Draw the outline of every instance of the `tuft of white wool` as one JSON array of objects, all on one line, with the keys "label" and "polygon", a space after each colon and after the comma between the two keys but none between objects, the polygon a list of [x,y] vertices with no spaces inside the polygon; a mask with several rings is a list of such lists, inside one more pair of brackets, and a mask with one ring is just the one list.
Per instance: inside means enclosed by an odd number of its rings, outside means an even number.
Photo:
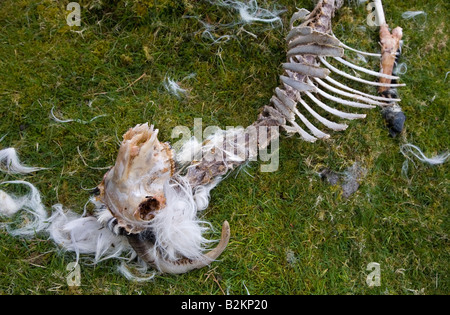
[{"label": "tuft of white wool", "polygon": [[218,5],[222,7],[226,7],[231,8],[239,12],[240,18],[240,23],[246,24],[250,24],[254,22],[259,22],[272,24],[277,23],[282,24],[281,18],[278,16],[286,10],[276,10],[270,11],[270,10],[259,7],[256,0],[250,0],[245,3],[240,1],[232,0],[209,0],[210,3]]},{"label": "tuft of white wool", "polygon": [[22,165],[15,149],[13,148],[7,148],[0,151],[0,171],[5,172],[9,174],[25,174],[45,169],[41,167],[30,167]]},{"label": "tuft of white wool", "polygon": [[276,22],[281,23],[281,18],[278,16],[279,10],[274,13],[267,10],[259,8],[256,0],[252,0],[247,4],[238,1],[234,2],[237,4],[236,8],[239,12],[241,19],[246,23],[259,22],[270,23],[274,23]]},{"label": "tuft of white wool", "polygon": [[406,11],[402,13],[402,18],[405,19],[409,19],[417,17],[415,16],[423,15],[427,16],[427,13],[424,11]]},{"label": "tuft of white wool", "polygon": [[88,121],[86,121],[78,119],[60,119],[55,116],[53,111],[55,106],[54,105],[51,109],[50,114],[52,119],[57,122],[60,123],[64,123],[75,122],[83,124],[87,124],[99,118],[108,116],[105,114],[99,115],[94,117]]},{"label": "tuft of white wool", "polygon": [[191,137],[189,140],[184,143],[175,155],[175,159],[177,163],[184,164],[189,163],[193,161],[194,160],[198,160],[201,158],[202,144],[202,143],[197,140],[196,137]]},{"label": "tuft of white wool", "polygon": [[209,243],[213,242],[203,237],[203,234],[209,230],[209,223],[199,219],[196,212],[200,209],[205,209],[209,201],[209,193],[216,183],[207,187],[199,188],[193,191],[186,179],[182,177],[177,177],[176,179],[166,183],[164,187],[164,192],[166,199],[166,207],[160,211],[157,212],[150,224],[152,230],[155,236],[154,257],[157,257],[156,251],[161,255],[163,259],[172,260],[176,260],[182,257],[190,259],[196,259],[202,256]]},{"label": "tuft of white wool", "polygon": [[16,197],[8,194],[2,190],[0,190],[0,214],[5,216],[10,217],[20,210],[22,206],[23,200]]},{"label": "tuft of white wool", "polygon": [[221,177],[217,177],[213,182],[208,185],[203,185],[197,186],[194,190],[193,197],[196,204],[197,208],[198,211],[202,211],[204,210],[208,207],[210,199],[210,191],[217,186],[217,184],[221,181]]},{"label": "tuft of white wool", "polygon": [[405,160],[402,165],[401,173],[404,177],[408,178],[408,174],[407,176],[409,166],[408,159],[405,159]]},{"label": "tuft of white wool", "polygon": [[30,216],[28,222],[24,225],[16,229],[12,229],[10,224],[6,223],[1,225],[6,227],[7,231],[14,236],[23,236],[27,237],[35,235],[37,233],[46,229],[48,225],[47,221],[47,213],[44,206],[41,201],[40,193],[35,186],[30,183],[25,181],[18,180],[16,181],[9,181],[1,182],[0,185],[8,184],[19,185],[26,185],[30,189],[29,193],[21,197],[10,195],[3,191],[1,192],[2,200],[6,201],[6,203],[0,205],[0,214],[6,216],[12,216],[20,210],[25,210]]},{"label": "tuft of white wool", "polygon": [[89,254],[94,255],[94,262],[96,263],[102,260],[112,258],[121,258],[124,252],[130,255],[130,259],[134,258],[135,254],[131,247],[124,236],[118,236],[106,227],[112,216],[109,211],[105,209],[99,210],[97,214],[98,220],[95,216],[84,217],[70,210],[64,211],[61,204],[57,204],[52,207],[53,211],[52,215],[49,217],[44,205],[42,204],[40,193],[36,187],[30,183],[25,181],[5,181],[0,184],[26,185],[30,189],[29,193],[19,197],[9,194],[0,189],[0,215],[11,217],[20,210],[25,211],[28,216],[23,225],[16,229],[11,228],[11,223],[4,223],[0,225],[6,228],[9,233],[14,236],[30,237],[40,232],[47,232],[52,240],[66,250],[76,252],[77,262],[80,254]]},{"label": "tuft of white wool", "polygon": [[[62,204],[57,204],[52,207],[53,211],[52,215],[48,220],[50,224],[47,230],[52,240],[66,250],[75,252],[78,262],[80,254],[87,254],[94,255],[94,263],[111,258],[122,258],[122,253],[134,253],[124,236],[116,235],[94,216],[82,217],[80,215],[69,210],[64,211]],[[113,217],[106,208],[96,215],[103,220],[107,220]]]},{"label": "tuft of white wool", "polygon": [[[7,184],[27,185],[30,192],[20,198],[0,190],[0,215],[11,216],[22,210],[30,214],[26,224],[17,229],[12,229],[9,224],[3,224],[13,236],[30,236],[41,231],[49,234],[49,238],[65,250],[75,252],[77,263],[81,254],[92,255],[94,264],[110,258],[125,259],[129,262],[137,257],[137,263],[123,264],[117,269],[126,277],[138,281],[150,280],[155,275],[147,273],[147,266],[136,254],[129,244],[126,236],[118,235],[117,225],[114,225],[115,219],[102,203],[98,202],[92,197],[90,201],[96,206],[95,216],[82,216],[70,210],[65,210],[61,204],[57,204],[52,207],[52,213],[50,217],[41,201],[40,192],[31,184],[24,181],[8,181],[0,183],[0,185]],[[164,185],[164,191],[166,199],[166,207],[157,213],[149,225],[155,236],[155,243],[153,256],[158,258],[154,261],[157,265],[159,259],[176,260],[183,257],[190,259],[197,259],[203,256],[203,252],[208,249],[210,243],[214,242],[203,237],[204,233],[210,230],[210,223],[200,220],[197,212],[206,209],[209,203],[210,191],[219,183],[220,177],[207,186],[199,186],[193,189],[184,177],[179,176]],[[136,275],[128,267],[133,267],[140,275]]]},{"label": "tuft of white wool", "polygon": [[436,165],[443,164],[449,158],[450,154],[448,151],[443,153],[439,155],[434,156],[430,158],[426,157],[420,148],[415,145],[408,143],[401,145],[400,152],[407,158],[412,160],[409,154],[411,154],[421,161],[421,162],[426,163],[432,165]]},{"label": "tuft of white wool", "polygon": [[407,70],[407,64],[405,63],[401,63],[396,65],[393,71],[393,74],[398,75],[402,75],[406,74]]},{"label": "tuft of white wool", "polygon": [[187,90],[180,87],[179,84],[169,77],[166,77],[164,80],[163,85],[166,90],[171,94],[177,97],[177,98],[181,98],[183,96],[187,95]]},{"label": "tuft of white wool", "polygon": [[[155,277],[156,273],[157,272],[153,272],[149,274],[147,274],[147,264],[141,260],[139,260],[137,264],[131,264],[131,267],[137,272],[132,272],[130,269],[130,264],[123,262],[117,267],[117,270],[124,276],[129,280],[135,281],[138,282],[143,282],[151,280]],[[140,274],[141,275],[136,275],[136,273]]]}]

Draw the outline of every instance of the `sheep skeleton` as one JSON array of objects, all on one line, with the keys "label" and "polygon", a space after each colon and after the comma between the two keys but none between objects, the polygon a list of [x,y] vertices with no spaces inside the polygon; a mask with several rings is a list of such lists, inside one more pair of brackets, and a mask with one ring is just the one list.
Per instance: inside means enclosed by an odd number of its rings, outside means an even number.
[{"label": "sheep skeleton", "polygon": [[[294,14],[290,22],[290,30],[287,36],[287,62],[283,64],[284,74],[280,76],[282,86],[275,89],[275,94],[270,101],[270,105],[264,107],[258,118],[250,127],[256,130],[255,137],[260,149],[267,147],[278,134],[278,130],[270,127],[280,127],[289,133],[299,134],[302,139],[309,142],[314,142],[318,139],[328,139],[330,135],[316,127],[301,111],[306,110],[324,126],[335,131],[346,129],[348,125],[331,121],[317,113],[305,100],[308,99],[331,115],[350,120],[365,118],[365,114],[350,113],[338,110],[321,101],[318,96],[346,106],[361,108],[373,108],[377,106],[388,108],[400,100],[389,95],[383,96],[371,95],[346,86],[331,78],[329,74],[334,73],[356,81],[378,87],[383,91],[405,85],[391,82],[400,78],[392,75],[392,67],[382,67],[383,72],[377,72],[357,66],[343,59],[344,50],[349,48],[338,40],[331,32],[331,19],[340,5],[333,0],[321,0],[311,13],[303,9]],[[147,196],[148,192],[138,196],[142,201],[130,211],[119,209],[107,197],[115,194],[117,187],[113,185],[108,195],[102,187],[97,200],[111,210],[118,223],[125,213],[132,213],[127,224],[121,226],[129,242],[140,258],[150,265],[164,272],[179,273],[202,267],[214,261],[224,250],[229,240],[230,232],[228,221],[223,223],[222,236],[218,246],[206,254],[191,258],[185,256],[180,253],[172,255],[172,260],[162,259],[166,250],[163,243],[159,248],[155,248],[155,235],[151,229],[151,220],[165,211],[164,206],[158,202],[153,202],[159,206],[150,209],[152,219],[143,219],[150,210],[143,206],[148,204],[148,200],[156,200],[154,195]],[[215,138],[224,139],[228,133],[219,132],[204,141],[201,145],[202,150],[220,152],[221,159],[202,159],[183,166],[185,173],[167,176],[167,180],[187,182],[187,187],[193,191],[197,188],[206,186],[245,162],[245,159],[227,159],[224,141],[216,146],[207,145]],[[361,79],[336,68],[327,61],[327,57],[333,58],[338,62],[350,68],[380,78],[379,82]],[[128,149],[137,152],[137,157],[149,153],[142,149],[150,139],[148,135],[140,143]],[[146,125],[138,125],[126,134],[133,133],[137,130],[154,131]],[[244,150],[248,150],[251,137],[244,135]],[[101,186],[109,185],[108,174],[114,173],[114,168],[107,173]],[[391,64],[392,48],[387,58],[383,50],[381,56],[384,63],[386,58]],[[169,166],[173,165],[172,160],[173,152],[164,162]],[[304,130],[297,122],[297,117],[309,131]],[[388,29],[384,22],[381,28],[384,33]],[[121,149],[128,144],[126,135]],[[260,130],[268,129],[262,138]],[[142,229],[142,224],[148,224],[148,230]],[[251,152],[246,151],[244,156],[251,157]],[[159,198],[165,198],[161,188]],[[302,23],[298,26],[293,25],[298,21]],[[136,226],[141,226],[136,234]],[[331,92],[341,96],[332,96]],[[137,166],[142,170],[142,164]],[[132,217],[138,218],[133,222]]]},{"label": "sheep skeleton", "polygon": [[[210,242],[203,237],[206,223],[198,219],[197,213],[207,207],[209,200],[209,193],[227,173],[255,157],[255,149],[249,142],[257,143],[257,149],[266,149],[279,135],[279,127],[291,134],[299,134],[302,139],[309,142],[330,138],[329,134],[321,130],[305,117],[305,111],[326,127],[335,131],[345,130],[348,125],[328,120],[308,105],[307,100],[331,115],[348,120],[365,118],[366,115],[341,111],[324,103],[320,98],[351,107],[366,109],[381,107],[386,118],[402,122],[395,89],[404,85],[390,81],[400,79],[392,74],[402,30],[398,27],[390,34],[386,25],[380,0],[375,0],[379,16],[382,54],[358,52],[367,55],[381,57],[381,73],[360,67],[343,59],[344,50],[354,50],[341,42],[332,34],[331,20],[335,12],[343,3],[339,0],[320,0],[312,12],[301,9],[292,16],[287,37],[287,62],[283,64],[284,73],[280,76],[281,86],[276,88],[269,105],[264,106],[256,121],[245,130],[220,130],[201,143],[190,141],[187,146],[193,145],[201,154],[212,154],[215,158],[204,158],[186,162],[166,143],[158,142],[158,130],[147,124],[138,125],[127,131],[124,135],[115,164],[105,175],[90,201],[96,206],[96,217],[79,217],[71,212],[63,213],[61,205],[55,205],[53,214],[49,219],[44,215],[40,200],[34,200],[39,209],[35,214],[40,224],[36,230],[47,230],[53,240],[67,249],[80,253],[95,253],[95,261],[120,256],[122,252],[131,253],[131,258],[137,256],[140,261],[162,272],[173,273],[182,273],[205,266],[216,260],[225,249],[230,239],[230,228],[227,220],[223,223],[220,241],[215,248],[204,254]],[[330,77],[332,73],[366,84],[379,87],[380,95],[371,95],[345,85]],[[331,58],[349,68],[379,78],[379,81],[369,81],[349,74],[331,65],[326,58]],[[1,198],[8,201],[8,215],[15,213],[28,201],[11,197],[0,190]],[[244,158],[236,158],[235,154],[229,151],[229,147],[242,149]],[[24,182],[10,182],[29,185],[33,196],[38,192],[31,184]],[[305,126],[308,132],[300,126],[299,121]],[[299,20],[301,25],[294,26]]]}]

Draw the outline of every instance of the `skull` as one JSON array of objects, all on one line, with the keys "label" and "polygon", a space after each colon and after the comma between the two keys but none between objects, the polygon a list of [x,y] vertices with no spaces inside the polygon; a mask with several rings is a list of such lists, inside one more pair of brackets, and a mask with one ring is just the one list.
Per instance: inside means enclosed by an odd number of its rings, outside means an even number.
[{"label": "skull", "polygon": [[164,208],[166,202],[163,190],[164,184],[172,177],[174,170],[173,152],[169,144],[159,142],[157,138],[158,130],[146,123],[131,128],[124,134],[115,165],[105,175],[99,187],[100,191],[98,198],[110,211],[117,220],[118,225],[127,232],[135,234],[141,232],[147,228],[149,223],[153,218],[156,212]]},{"label": "skull", "polygon": [[167,260],[156,247],[153,239],[151,223],[155,216],[166,208],[166,198],[164,192],[164,187],[174,174],[175,170],[175,163],[173,157],[173,152],[169,144],[159,142],[157,138],[158,131],[146,123],[130,129],[124,134],[115,165],[105,175],[102,182],[98,187],[99,193],[97,200],[106,206],[115,218],[119,227],[124,229],[128,241],[139,257],[147,263],[163,272],[172,273],[182,273],[208,265],[213,261],[223,252],[227,245],[230,237],[230,229],[227,221],[223,222],[221,239],[218,245],[207,253],[193,259],[185,257],[175,260]]}]

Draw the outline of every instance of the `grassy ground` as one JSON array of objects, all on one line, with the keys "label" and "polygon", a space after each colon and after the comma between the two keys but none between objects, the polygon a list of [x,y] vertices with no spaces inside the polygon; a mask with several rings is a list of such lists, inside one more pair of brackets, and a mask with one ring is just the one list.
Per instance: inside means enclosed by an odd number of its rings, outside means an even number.
[{"label": "grassy ground", "polygon": [[[214,190],[205,218],[218,228],[223,220],[229,220],[233,238],[219,261],[206,268],[182,275],[162,275],[147,283],[130,282],[116,272],[117,261],[106,261],[94,266],[85,264],[81,266],[81,287],[72,290],[66,284],[66,265],[74,260],[73,254],[60,252],[43,234],[32,239],[14,238],[0,230],[0,294],[50,294],[54,293],[121,294],[246,294],[246,288],[252,294],[449,294],[449,225],[448,164],[432,167],[417,163],[410,166],[407,177],[400,175],[404,158],[398,149],[403,142],[417,144],[428,157],[449,149],[449,65],[448,28],[449,3],[443,0],[421,1],[401,1],[385,0],[387,22],[404,28],[403,60],[409,68],[401,80],[408,85],[399,92],[407,118],[405,134],[391,139],[378,110],[369,111],[366,121],[352,121],[347,131],[333,134],[331,140],[312,144],[283,136],[280,142],[280,167],[275,173],[261,173],[257,162],[235,176],[230,176]],[[82,26],[70,28],[66,23],[65,1],[2,0],[0,4],[0,137],[5,135],[0,148],[15,147],[27,165],[50,168],[28,176],[0,175],[2,180],[24,179],[38,186],[47,207],[59,203],[80,213],[90,194],[82,188],[94,188],[102,178],[106,167],[114,163],[121,134],[137,123],[150,122],[160,129],[160,140],[170,141],[171,130],[178,125],[193,126],[193,118],[202,117],[204,125],[232,126],[252,124],[262,106],[267,104],[276,86],[285,56],[285,27],[268,28],[264,23],[216,29],[212,36],[234,35],[229,41],[213,44],[201,35],[205,28],[199,20],[218,25],[237,21],[236,11],[211,5],[205,1],[127,1],[82,2]],[[364,6],[344,7],[334,21],[334,31],[344,42],[364,50],[377,51],[377,30],[366,27]],[[348,199],[343,198],[340,188],[323,182],[316,174],[325,167],[341,173],[356,162],[367,170],[358,191]],[[188,97],[176,98],[162,88],[166,74],[179,81],[192,73],[197,74],[180,85],[189,91]],[[367,264],[378,262],[381,268],[381,286],[370,288],[366,285]],[[276,5],[288,11],[282,15],[285,26],[296,7],[312,8],[312,1],[282,1]],[[88,120],[96,116],[107,114],[89,123],[57,123],[49,117],[52,107],[57,118]],[[424,10],[428,15],[405,20],[400,15],[407,10]],[[275,1],[260,1],[261,6],[272,9]],[[376,60],[369,60],[368,66],[378,70]],[[10,192],[14,187],[3,187]]]}]

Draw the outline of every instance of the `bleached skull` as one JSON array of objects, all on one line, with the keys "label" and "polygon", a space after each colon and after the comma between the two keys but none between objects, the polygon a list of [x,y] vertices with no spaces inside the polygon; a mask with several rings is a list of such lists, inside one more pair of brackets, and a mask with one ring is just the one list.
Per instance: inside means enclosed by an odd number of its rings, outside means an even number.
[{"label": "bleached skull", "polygon": [[155,236],[151,224],[156,215],[168,208],[165,193],[165,186],[175,173],[175,164],[172,150],[169,144],[159,142],[157,138],[158,131],[146,123],[130,129],[124,134],[115,165],[105,175],[102,182],[99,186],[99,194],[96,199],[107,207],[117,221],[117,226],[123,229],[130,245],[141,259],[161,271],[171,273],[182,273],[208,265],[220,255],[228,244],[230,233],[229,223],[225,221],[223,225],[221,239],[217,247],[205,254],[200,254],[194,258],[188,258],[182,255],[176,259],[168,259],[155,244]]},{"label": "bleached skull", "polygon": [[164,208],[166,201],[163,189],[165,183],[172,177],[174,170],[173,152],[169,144],[159,142],[157,138],[158,131],[146,123],[129,129],[124,135],[115,165],[106,173],[100,186],[100,193],[99,198],[108,208],[116,219],[119,226],[129,233],[139,233],[146,229],[156,212]]}]

